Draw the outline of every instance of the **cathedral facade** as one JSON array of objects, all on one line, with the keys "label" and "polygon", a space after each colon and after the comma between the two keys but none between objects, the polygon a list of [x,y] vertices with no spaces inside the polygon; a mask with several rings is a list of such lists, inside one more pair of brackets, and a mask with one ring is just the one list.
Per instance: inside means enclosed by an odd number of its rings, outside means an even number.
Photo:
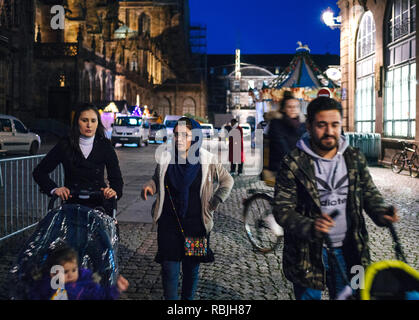
[{"label": "cathedral facade", "polygon": [[[73,0],[30,0],[33,10],[26,9],[33,21],[27,21],[29,30],[24,41],[22,53],[27,55],[26,60],[31,67],[20,75],[20,79],[29,76],[32,89],[31,94],[15,94],[30,99],[25,103],[15,103],[15,108],[6,109],[8,99],[0,95],[0,112],[14,114],[28,120],[49,118],[69,124],[73,110],[82,103],[90,103],[102,108],[113,100],[121,108],[138,104],[147,106],[161,115],[173,113],[182,115],[185,105],[190,113],[199,116],[206,116],[206,87],[191,71],[193,67],[190,62],[190,50],[188,44],[189,21],[188,10],[188,1],[180,0],[157,1]],[[0,77],[14,73],[3,69],[10,68],[11,63],[0,63]],[[7,54],[4,44],[0,44],[0,54]],[[9,12],[8,7],[3,6],[2,12]],[[12,4],[14,0],[0,0]]]}]

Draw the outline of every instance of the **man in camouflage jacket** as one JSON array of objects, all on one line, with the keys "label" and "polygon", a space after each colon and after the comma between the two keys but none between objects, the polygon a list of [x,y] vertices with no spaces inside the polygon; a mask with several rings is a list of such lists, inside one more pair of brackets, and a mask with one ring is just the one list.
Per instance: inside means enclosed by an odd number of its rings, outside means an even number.
[{"label": "man in camouflage jacket", "polygon": [[[322,97],[312,101],[308,107],[307,135],[303,136],[296,148],[281,161],[275,187],[274,215],[276,220],[284,229],[283,269],[286,277],[294,284],[296,299],[321,299],[321,291],[327,286],[333,299],[337,296],[336,280],[334,286],[330,283],[329,272],[337,273],[336,269],[329,268],[325,262],[325,234],[329,235],[338,250],[341,250],[341,260],[348,274],[354,265],[368,266],[370,259],[368,245],[368,235],[362,211],[366,212],[378,226],[384,226],[389,222],[396,222],[398,219],[396,211],[391,217],[380,193],[373,182],[368,170],[365,157],[359,150],[349,146],[341,132],[342,109],[339,103],[330,98]],[[329,214],[340,209],[340,219],[332,220]]]}]

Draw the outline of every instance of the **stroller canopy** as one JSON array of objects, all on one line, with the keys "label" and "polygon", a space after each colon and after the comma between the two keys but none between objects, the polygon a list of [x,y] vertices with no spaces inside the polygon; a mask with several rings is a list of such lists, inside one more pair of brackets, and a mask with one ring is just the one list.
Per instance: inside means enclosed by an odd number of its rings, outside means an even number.
[{"label": "stroller canopy", "polygon": [[404,300],[417,299],[417,295],[419,292],[419,272],[404,262],[396,260],[385,260],[369,265],[365,274],[365,288],[361,290],[361,300]]}]

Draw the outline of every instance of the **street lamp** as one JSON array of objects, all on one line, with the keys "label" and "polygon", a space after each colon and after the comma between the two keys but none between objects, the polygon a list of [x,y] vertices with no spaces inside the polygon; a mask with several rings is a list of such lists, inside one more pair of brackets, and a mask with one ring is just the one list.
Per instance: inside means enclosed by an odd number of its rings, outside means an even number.
[{"label": "street lamp", "polygon": [[332,29],[339,28],[340,28],[341,24],[341,16],[334,17],[334,15],[333,11],[329,8],[323,12],[322,17],[323,22]]}]

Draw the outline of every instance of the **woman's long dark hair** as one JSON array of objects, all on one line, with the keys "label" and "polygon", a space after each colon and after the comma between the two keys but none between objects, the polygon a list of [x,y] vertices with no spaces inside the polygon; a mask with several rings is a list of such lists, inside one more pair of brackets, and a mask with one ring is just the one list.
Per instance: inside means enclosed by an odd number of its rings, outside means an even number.
[{"label": "woman's long dark hair", "polygon": [[90,104],[84,104],[79,107],[74,116],[71,128],[69,137],[72,148],[80,152],[81,154],[81,150],[79,144],[80,132],[79,123],[79,119],[82,113],[86,111],[91,110],[95,112],[97,116],[98,122],[97,129],[95,135],[96,138],[106,138],[105,133],[105,129],[101,121],[100,113],[96,107]]}]

